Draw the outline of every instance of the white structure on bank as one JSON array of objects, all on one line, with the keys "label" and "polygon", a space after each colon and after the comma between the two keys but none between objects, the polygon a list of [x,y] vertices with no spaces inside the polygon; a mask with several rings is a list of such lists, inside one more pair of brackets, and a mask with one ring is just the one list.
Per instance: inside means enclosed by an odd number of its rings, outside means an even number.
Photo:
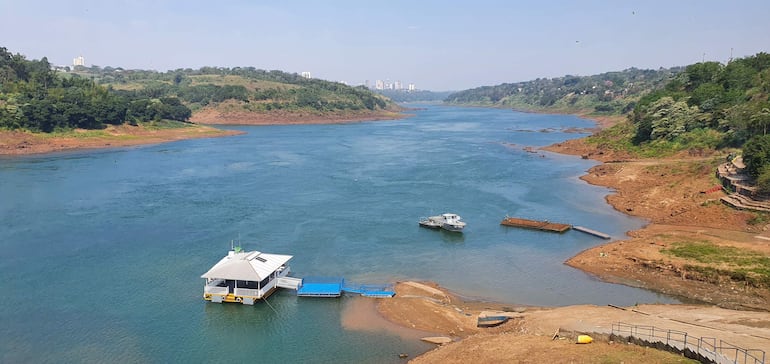
[{"label": "white structure on bank", "polygon": [[85,61],[83,56],[81,55],[79,56],[74,58],[73,61],[73,66],[85,66]]},{"label": "white structure on bank", "polygon": [[311,73],[307,71],[303,72],[301,72],[301,77],[308,79],[311,78]]}]

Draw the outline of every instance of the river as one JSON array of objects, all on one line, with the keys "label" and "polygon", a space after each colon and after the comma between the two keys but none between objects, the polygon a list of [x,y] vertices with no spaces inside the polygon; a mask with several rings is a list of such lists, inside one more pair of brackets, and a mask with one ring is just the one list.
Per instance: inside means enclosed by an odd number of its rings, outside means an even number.
[{"label": "river", "polygon": [[[293,276],[341,276],[351,283],[390,283],[405,279],[433,281],[465,296],[521,304],[539,305],[669,303],[676,300],[640,289],[605,283],[563,264],[568,257],[605,241],[576,231],[556,234],[499,226],[505,215],[582,225],[620,238],[645,222],[614,211],[603,199],[610,191],[578,180],[595,162],[572,156],[525,150],[587,135],[569,130],[594,126],[592,122],[572,116],[518,113],[511,110],[425,106],[408,119],[347,124],[227,127],[247,132],[233,137],[188,140],[158,145],[0,159],[0,289],[0,362],[399,362],[398,352],[419,352],[430,348],[416,340],[383,331],[355,331],[341,325],[341,314],[351,302],[367,298],[348,296],[337,299],[299,298],[291,291],[281,291],[255,306],[211,304],[202,300],[203,273],[227,253],[232,241],[248,250],[291,255]],[[419,217],[454,211],[469,224],[462,234],[419,228]]]}]

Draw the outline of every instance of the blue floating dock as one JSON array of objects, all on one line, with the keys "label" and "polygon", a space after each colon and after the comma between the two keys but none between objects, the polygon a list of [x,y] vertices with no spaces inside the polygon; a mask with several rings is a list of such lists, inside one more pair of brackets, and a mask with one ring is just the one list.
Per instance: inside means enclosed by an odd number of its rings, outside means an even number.
[{"label": "blue floating dock", "polygon": [[301,286],[297,291],[297,296],[310,297],[339,297],[342,293],[342,287],[345,279],[337,277],[312,277],[310,278],[304,278]]},{"label": "blue floating dock", "polygon": [[310,277],[303,279],[301,287],[297,291],[297,295],[304,297],[340,297],[343,293],[353,293],[368,297],[375,297],[379,298],[392,297],[395,295],[392,285],[346,285],[344,278],[338,277]]}]

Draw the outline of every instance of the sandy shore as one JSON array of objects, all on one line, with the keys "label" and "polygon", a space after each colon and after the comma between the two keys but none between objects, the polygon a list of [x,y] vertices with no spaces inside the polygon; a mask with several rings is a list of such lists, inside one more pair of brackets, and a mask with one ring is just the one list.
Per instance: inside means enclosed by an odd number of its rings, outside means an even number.
[{"label": "sandy shore", "polygon": [[[361,331],[384,330],[407,339],[416,340],[420,337],[446,337],[452,343],[437,346],[427,353],[406,353],[416,363],[478,363],[519,362],[526,363],[617,362],[634,363],[665,362],[680,363],[681,356],[623,344],[611,344],[605,340],[612,330],[612,325],[620,322],[687,332],[690,337],[714,337],[739,346],[770,351],[770,315],[762,312],[740,311],[700,305],[642,305],[622,308],[606,306],[580,305],[552,308],[515,306],[489,302],[466,301],[433,283],[407,281],[396,284],[396,297],[388,299],[350,298],[343,314],[343,324],[347,329]],[[493,328],[477,328],[478,315],[506,315],[512,318],[507,323]],[[575,345],[575,335],[583,333],[593,335],[598,341],[591,345]],[[376,318],[375,312],[388,320]]]},{"label": "sandy shore", "polygon": [[25,155],[89,149],[96,149],[155,144],[188,139],[201,138],[220,137],[241,134],[239,131],[223,130],[201,125],[191,125],[185,128],[165,129],[152,129],[139,126],[122,125],[120,126],[109,126],[105,129],[96,131],[79,130],[63,136],[15,131],[0,131],[0,155]]}]

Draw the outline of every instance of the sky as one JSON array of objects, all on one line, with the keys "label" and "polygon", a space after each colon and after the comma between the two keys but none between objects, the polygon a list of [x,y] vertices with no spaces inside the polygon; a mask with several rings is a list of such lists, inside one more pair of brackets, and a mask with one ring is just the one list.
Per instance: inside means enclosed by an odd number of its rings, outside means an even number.
[{"label": "sky", "polygon": [[584,76],[634,67],[648,69],[687,65],[705,60],[725,63],[730,59],[770,51],[770,0],[670,0],[490,1],[486,0],[464,1],[365,1],[248,1],[148,0],[82,1],[0,0],[0,46],[31,59],[46,57],[54,65],[72,65],[73,58],[82,55],[88,67],[92,65],[163,71],[206,66],[245,67],[301,73],[310,72],[313,77],[356,85],[380,79],[414,84],[420,90],[446,91],[569,75]]}]

